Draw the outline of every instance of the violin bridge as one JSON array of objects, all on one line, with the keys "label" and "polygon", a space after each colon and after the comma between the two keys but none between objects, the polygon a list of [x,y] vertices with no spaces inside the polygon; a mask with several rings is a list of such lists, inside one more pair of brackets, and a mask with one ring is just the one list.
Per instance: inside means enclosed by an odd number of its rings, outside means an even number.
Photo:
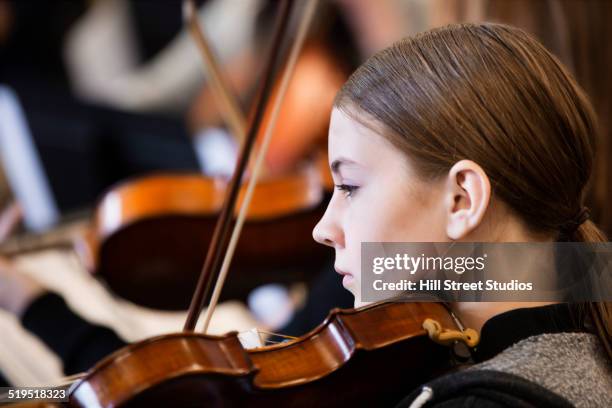
[{"label": "violin bridge", "polygon": [[252,349],[262,347],[265,345],[265,336],[257,328],[253,328],[243,332],[238,333],[238,338],[240,342],[245,349]]}]

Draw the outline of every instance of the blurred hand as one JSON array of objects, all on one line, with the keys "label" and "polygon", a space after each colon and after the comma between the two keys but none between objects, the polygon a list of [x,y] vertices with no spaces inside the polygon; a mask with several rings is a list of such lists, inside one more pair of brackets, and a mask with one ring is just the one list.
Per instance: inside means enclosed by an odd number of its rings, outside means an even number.
[{"label": "blurred hand", "polygon": [[0,308],[14,314],[19,317],[23,314],[28,306],[33,300],[44,292],[44,288],[34,280],[28,276],[17,271],[11,261],[0,256]]}]

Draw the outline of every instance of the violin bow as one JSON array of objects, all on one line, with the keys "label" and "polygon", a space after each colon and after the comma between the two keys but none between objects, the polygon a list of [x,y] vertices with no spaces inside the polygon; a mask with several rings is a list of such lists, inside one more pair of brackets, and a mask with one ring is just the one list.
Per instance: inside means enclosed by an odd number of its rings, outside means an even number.
[{"label": "violin bow", "polygon": [[205,301],[208,297],[216,274],[219,270],[219,266],[224,244],[227,239],[227,234],[238,196],[244,171],[248,163],[265,111],[267,101],[272,91],[275,67],[280,64],[280,51],[282,40],[287,29],[294,0],[283,0],[280,4],[279,18],[277,20],[272,42],[263,74],[263,79],[257,93],[251,115],[247,135],[245,141],[242,145],[233,175],[230,181],[222,209],[214,229],[213,235],[195,291],[193,295],[184,327],[184,331],[194,331],[196,325]]},{"label": "violin bow", "polygon": [[203,61],[210,76],[212,88],[214,94],[220,106],[219,110],[225,121],[240,144],[244,142],[246,130],[246,120],[242,110],[239,105],[228,84],[222,74],[214,54],[201,26],[198,16],[194,0],[184,0],[183,5],[183,17],[201,54]]},{"label": "violin bow", "polygon": [[308,0],[293,44],[289,56],[287,64],[283,72],[278,93],[273,103],[271,118],[264,130],[263,140],[254,165],[240,209],[226,252],[212,295],[209,305],[205,313],[204,319],[203,332],[207,331],[228,273],[232,258],[239,239],[240,235],[254,191],[256,184],[262,170],[266,153],[272,138],[273,131],[280,112],[282,101],[287,89],[314,15],[317,7],[318,0]]}]

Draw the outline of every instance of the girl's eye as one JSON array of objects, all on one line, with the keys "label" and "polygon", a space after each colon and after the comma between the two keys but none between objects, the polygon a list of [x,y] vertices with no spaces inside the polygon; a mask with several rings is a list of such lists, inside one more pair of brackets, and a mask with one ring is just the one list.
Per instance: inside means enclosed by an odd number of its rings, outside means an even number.
[{"label": "girl's eye", "polygon": [[335,186],[338,190],[344,192],[345,196],[347,197],[351,197],[356,191],[356,190],[360,187],[351,185],[343,184],[339,184]]}]

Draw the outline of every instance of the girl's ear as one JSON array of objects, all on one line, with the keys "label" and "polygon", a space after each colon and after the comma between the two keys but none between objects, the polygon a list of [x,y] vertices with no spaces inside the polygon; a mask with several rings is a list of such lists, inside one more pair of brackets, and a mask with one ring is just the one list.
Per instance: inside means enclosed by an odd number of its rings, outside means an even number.
[{"label": "girl's ear", "polygon": [[454,240],[458,240],[464,237],[477,227],[481,223],[489,204],[491,191],[490,182],[484,170],[477,164],[470,160],[462,160],[454,164],[449,171],[444,194],[444,199],[445,211],[447,216],[446,231],[448,238]]}]

